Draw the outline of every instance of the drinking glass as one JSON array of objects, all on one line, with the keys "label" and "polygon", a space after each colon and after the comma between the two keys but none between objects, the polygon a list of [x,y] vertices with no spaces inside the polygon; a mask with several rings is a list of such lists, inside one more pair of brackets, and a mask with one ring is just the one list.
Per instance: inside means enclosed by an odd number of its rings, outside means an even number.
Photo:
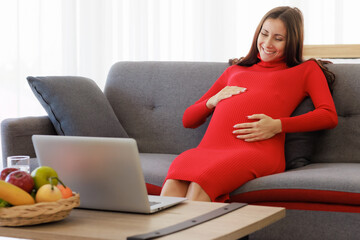
[{"label": "drinking glass", "polygon": [[17,168],[20,170],[25,171],[29,173],[30,173],[30,157],[28,156],[11,156],[7,157],[7,167]]}]

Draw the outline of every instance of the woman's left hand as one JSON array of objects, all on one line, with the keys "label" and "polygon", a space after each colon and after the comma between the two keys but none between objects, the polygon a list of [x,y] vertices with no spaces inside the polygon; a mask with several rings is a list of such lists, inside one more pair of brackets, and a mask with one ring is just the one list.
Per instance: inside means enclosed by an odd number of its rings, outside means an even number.
[{"label": "woman's left hand", "polygon": [[252,142],[264,140],[268,139],[281,132],[282,131],[282,127],[280,119],[274,119],[264,114],[254,114],[248,117],[248,119],[259,119],[258,121],[249,123],[241,123],[234,126],[235,130],[233,132],[238,139],[242,139],[247,142]]}]

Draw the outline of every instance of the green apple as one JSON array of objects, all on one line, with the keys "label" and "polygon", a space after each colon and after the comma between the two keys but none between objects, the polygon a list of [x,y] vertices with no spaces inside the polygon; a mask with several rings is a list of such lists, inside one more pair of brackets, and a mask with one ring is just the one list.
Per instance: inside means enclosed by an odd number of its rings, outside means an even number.
[{"label": "green apple", "polygon": [[42,186],[46,184],[49,184],[51,179],[52,179],[52,185],[56,186],[58,182],[57,177],[58,179],[58,175],[57,173],[53,168],[46,166],[40,166],[32,171],[31,174],[35,184],[35,189],[37,190]]}]

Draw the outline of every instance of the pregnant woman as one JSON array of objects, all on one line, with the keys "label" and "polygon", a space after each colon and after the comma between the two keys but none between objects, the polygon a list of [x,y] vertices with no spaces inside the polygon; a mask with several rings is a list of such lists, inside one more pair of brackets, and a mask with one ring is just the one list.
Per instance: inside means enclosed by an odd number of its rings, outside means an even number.
[{"label": "pregnant woman", "polygon": [[[238,61],[236,65],[229,66],[225,71],[207,92],[196,102],[185,111],[183,118],[184,127],[196,128],[205,122],[207,117],[212,114],[211,120],[207,130],[201,142],[196,148],[188,150],[179,155],[171,164],[161,192],[162,196],[177,196],[186,197],[192,200],[226,202],[229,198],[229,193],[233,191],[245,183],[255,178],[285,171],[285,160],[284,153],[285,133],[311,131],[333,128],[337,125],[337,116],[333,100],[329,88],[334,80],[334,75],[315,60],[304,61],[302,57],[303,52],[303,19],[301,11],[297,8],[285,7],[279,7],[269,11],[262,19],[256,30],[251,48],[248,55]],[[306,96],[310,96],[314,104],[315,110],[296,117],[289,117]]]}]

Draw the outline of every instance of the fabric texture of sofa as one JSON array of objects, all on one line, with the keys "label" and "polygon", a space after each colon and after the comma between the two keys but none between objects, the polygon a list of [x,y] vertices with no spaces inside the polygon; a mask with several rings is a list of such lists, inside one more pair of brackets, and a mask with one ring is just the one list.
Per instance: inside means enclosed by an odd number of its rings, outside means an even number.
[{"label": "fabric texture of sofa", "polygon": [[[182,125],[182,115],[185,109],[192,104],[205,93],[226,68],[229,64],[223,63],[197,62],[118,62],[111,67],[103,93],[92,80],[80,77],[29,77],[28,81],[32,90],[49,115],[47,116],[5,119],[2,123],[2,146],[4,167],[6,156],[24,154],[36,157],[31,141],[32,134],[119,137],[130,137],[136,139],[149,194],[159,194],[169,166],[174,158],[180,153],[197,145],[201,139],[211,118],[202,126],[196,129],[185,129]],[[328,68],[336,74],[336,83],[332,92],[339,119],[336,129],[305,133],[295,133],[287,134],[285,148],[287,170],[283,173],[259,178],[248,182],[231,193],[231,201],[272,206],[287,207],[287,217],[280,221],[250,235],[250,239],[360,239],[360,233],[357,229],[360,220],[360,68],[357,64],[328,64]],[[313,110],[313,106],[310,98],[306,98],[292,114],[297,115]],[[36,167],[37,162],[33,161],[31,168]]]}]

